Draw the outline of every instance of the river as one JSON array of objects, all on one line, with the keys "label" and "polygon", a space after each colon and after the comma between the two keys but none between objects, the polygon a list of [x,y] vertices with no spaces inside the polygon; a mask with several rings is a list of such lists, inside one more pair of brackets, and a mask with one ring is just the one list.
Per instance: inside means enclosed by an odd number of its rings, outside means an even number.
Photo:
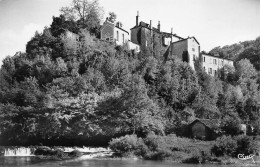
[{"label": "river", "polygon": [[[35,157],[0,157],[0,166],[3,167],[222,167],[237,166],[235,165],[226,165],[206,164],[202,165],[188,164],[183,164],[170,162],[158,161],[136,160],[105,160],[91,159],[83,160],[79,159],[60,161],[39,160]],[[249,166],[247,165],[245,164],[245,166]]]}]

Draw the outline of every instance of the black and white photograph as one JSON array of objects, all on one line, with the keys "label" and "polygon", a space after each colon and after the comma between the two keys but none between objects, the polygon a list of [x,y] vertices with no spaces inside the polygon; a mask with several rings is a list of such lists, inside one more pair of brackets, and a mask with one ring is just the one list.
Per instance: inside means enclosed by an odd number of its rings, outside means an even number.
[{"label": "black and white photograph", "polygon": [[260,0],[0,0],[0,167],[181,167],[256,167],[260,165]]}]

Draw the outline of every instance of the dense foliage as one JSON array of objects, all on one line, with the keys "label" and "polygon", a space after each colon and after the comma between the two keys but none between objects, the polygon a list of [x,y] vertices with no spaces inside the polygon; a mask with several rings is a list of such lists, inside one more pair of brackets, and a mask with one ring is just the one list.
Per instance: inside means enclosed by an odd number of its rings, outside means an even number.
[{"label": "dense foliage", "polygon": [[213,147],[212,148],[211,152],[217,156],[230,156],[237,157],[238,154],[242,154],[246,155],[255,154],[259,151],[259,143],[257,143],[257,140],[250,136],[244,136],[242,135],[234,137],[224,135],[224,136],[217,138],[217,139]]},{"label": "dense foliage", "polygon": [[[195,71],[187,64],[174,57],[165,57],[161,54],[161,50],[158,46],[152,52],[146,47],[146,52],[136,53],[127,49],[123,46],[116,46],[112,43],[105,42],[95,38],[99,33],[98,25],[100,25],[100,14],[97,0],[83,5],[93,5],[88,10],[96,14],[89,13],[82,18],[74,17],[70,11],[75,10],[76,0],[71,6],[62,10],[64,15],[54,17],[51,26],[44,29],[42,33],[37,32],[27,44],[25,53],[18,52],[13,56],[6,57],[0,70],[0,144],[23,144],[70,145],[90,145],[90,140],[92,145],[107,145],[109,140],[113,137],[133,133],[139,136],[144,137],[151,132],[160,135],[179,133],[183,126],[189,123],[196,118],[217,119],[221,121],[221,132],[228,134],[235,135],[239,133],[237,126],[241,123],[251,123],[259,133],[260,107],[260,101],[259,82],[257,82],[257,72],[254,66],[245,58],[238,61],[235,70],[229,73],[228,77],[219,79],[209,76],[202,70],[198,61]],[[59,32],[65,29],[78,34],[80,41],[67,36]]]},{"label": "dense foliage", "polygon": [[231,59],[237,62],[243,59],[247,59],[252,63],[254,67],[258,72],[257,71],[258,85],[260,82],[260,41],[260,37],[258,37],[254,40],[247,41],[236,43],[237,44],[228,45],[221,47],[219,46],[214,48],[209,52],[210,54],[222,57]]},{"label": "dense foliage", "polygon": [[204,161],[209,160],[211,146],[212,142],[198,141],[186,138],[181,138],[174,135],[161,136],[151,133],[145,138],[139,138],[135,135],[128,135],[118,138],[113,139],[109,144],[109,147],[114,151],[116,156],[132,156],[143,157],[144,159],[155,160],[170,160],[187,162],[187,163],[191,162],[199,163]]},{"label": "dense foliage", "polygon": [[251,136],[245,136],[241,135],[233,137],[224,135],[220,137],[215,141],[204,141],[185,138],[178,137],[172,134],[164,136],[158,135],[153,134],[155,133],[150,133],[144,138],[139,138],[135,135],[128,135],[117,138],[112,139],[109,143],[109,147],[115,152],[114,156],[125,157],[141,157],[145,159],[154,160],[169,160],[180,161],[186,163],[204,163],[207,161],[214,161],[219,162],[223,160],[223,157],[232,157],[237,158],[237,154],[251,155],[251,154],[255,155],[259,150],[259,144],[256,139]]}]

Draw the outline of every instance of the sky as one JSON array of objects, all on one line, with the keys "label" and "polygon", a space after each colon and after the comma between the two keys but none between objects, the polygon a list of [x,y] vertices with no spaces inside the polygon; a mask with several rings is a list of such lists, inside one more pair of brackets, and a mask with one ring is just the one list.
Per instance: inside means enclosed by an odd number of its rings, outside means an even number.
[{"label": "sky", "polygon": [[[202,50],[208,51],[217,46],[223,46],[247,40],[253,40],[260,35],[260,0],[99,0],[100,4],[104,10],[104,18],[108,16],[108,12],[114,11],[117,15],[117,20],[123,22],[123,28],[129,31],[135,24],[136,13],[139,11],[139,21],[143,21],[149,23],[152,19],[152,24],[155,28],[160,20],[162,31],[170,32],[173,27],[173,32],[182,37],[194,36],[200,43]],[[72,0],[0,0],[0,65],[5,57],[9,55],[12,56],[18,51],[25,52],[26,43],[32,38],[36,31],[42,32],[43,28],[50,25],[52,21],[52,16],[59,16],[61,7],[69,6]]]}]

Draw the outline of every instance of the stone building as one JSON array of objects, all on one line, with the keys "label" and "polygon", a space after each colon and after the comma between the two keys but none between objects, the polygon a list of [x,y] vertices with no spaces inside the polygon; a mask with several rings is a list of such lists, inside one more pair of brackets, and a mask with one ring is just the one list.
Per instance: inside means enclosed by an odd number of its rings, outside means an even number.
[{"label": "stone building", "polygon": [[173,55],[179,58],[183,61],[188,63],[192,68],[193,70],[194,68],[194,66],[195,60],[199,58],[200,50],[200,45],[196,38],[194,37],[189,37],[185,39],[184,39],[174,42],[171,43],[170,51],[170,55]]},{"label": "stone building", "polygon": [[196,58],[197,60],[201,56],[203,67],[208,74],[213,76],[217,76],[217,71],[226,65],[233,67],[233,60],[225,59],[210,55],[204,53],[200,55],[200,44],[195,37],[182,38],[176,34],[170,33],[161,31],[161,26],[159,21],[156,28],[152,26],[152,22],[150,19],[150,24],[146,23],[142,21],[139,22],[139,13],[137,13],[136,19],[136,23],[134,27],[130,29],[131,34],[127,31],[123,29],[120,23],[115,24],[106,20],[103,25],[101,29],[101,39],[111,42],[114,42],[118,45],[126,45],[129,49],[133,49],[138,52],[141,50],[146,55],[156,56],[173,57],[177,57],[183,61],[188,63],[192,69],[195,69],[194,65]]},{"label": "stone building", "polygon": [[225,66],[229,66],[233,68],[234,66],[234,62],[232,60],[218,57],[217,56],[213,56],[208,54],[202,53],[201,55],[201,59],[203,68],[207,74],[211,75],[212,76],[216,76],[217,78],[218,74],[218,71],[221,69]]},{"label": "stone building", "polygon": [[129,39],[129,32],[125,30],[122,28],[122,24],[118,22],[115,24],[107,20],[106,20],[101,28],[101,39],[106,40],[110,42],[116,42],[117,45],[122,45],[126,43]]},{"label": "stone building", "polygon": [[152,21],[150,21],[150,24],[146,23],[142,21],[139,24],[139,16],[137,13],[136,20],[136,25],[132,28],[131,29],[131,41],[136,44],[141,46],[139,47],[144,50],[148,50],[155,56],[167,56],[171,55],[180,58],[181,60],[187,62],[194,70],[194,60],[199,57],[200,49],[200,45],[196,38],[194,37],[183,38],[177,35],[172,33],[162,32],[160,28],[161,28],[160,22],[158,22],[157,28],[153,27],[152,25]]},{"label": "stone building", "polygon": [[120,45],[121,46],[125,45],[130,49],[137,50],[135,51],[139,52],[139,45],[137,45],[133,44],[130,40],[130,37],[129,32],[122,28],[122,24],[119,22],[118,22],[115,24],[107,20],[106,20],[101,28],[101,39],[104,40],[111,42],[115,42],[116,45]]},{"label": "stone building", "polygon": [[140,48],[144,51],[148,51],[149,53],[147,54],[150,54],[154,56],[159,56],[164,55],[166,54],[168,49],[171,42],[174,41],[182,40],[183,38],[175,34],[164,32],[161,31],[161,26],[159,21],[158,24],[156,28],[152,26],[152,22],[150,19],[150,24],[143,22],[144,21],[139,22],[139,14],[137,14],[136,19],[136,25],[132,28],[131,29],[131,42],[140,46]]}]

